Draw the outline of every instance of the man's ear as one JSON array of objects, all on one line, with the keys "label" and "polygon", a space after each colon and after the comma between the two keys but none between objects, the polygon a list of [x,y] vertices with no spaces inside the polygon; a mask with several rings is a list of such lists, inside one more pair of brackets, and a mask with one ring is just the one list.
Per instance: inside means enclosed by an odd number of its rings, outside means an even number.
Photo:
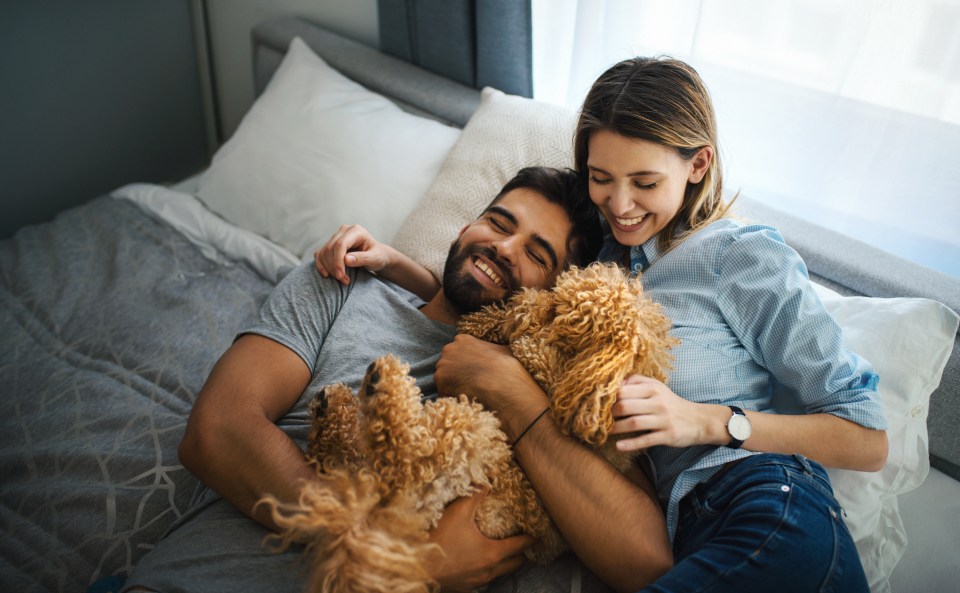
[{"label": "man's ear", "polygon": [[458,240],[464,234],[467,229],[471,226],[472,222],[468,223],[462,227],[458,233],[457,238]]},{"label": "man's ear", "polygon": [[692,158],[689,162],[693,165],[688,178],[689,183],[699,183],[705,175],[714,157],[714,147],[706,146],[700,149]]}]

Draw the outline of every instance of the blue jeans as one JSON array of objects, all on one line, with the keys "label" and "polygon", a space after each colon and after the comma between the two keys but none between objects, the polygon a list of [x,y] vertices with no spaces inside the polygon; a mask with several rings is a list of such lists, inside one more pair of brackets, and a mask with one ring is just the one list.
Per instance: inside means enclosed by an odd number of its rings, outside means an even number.
[{"label": "blue jeans", "polygon": [[834,497],[828,476],[820,465],[799,455],[758,454],[742,460],[694,489],[681,502],[678,528],[674,542],[675,566],[671,571],[642,591],[651,593],[734,592],[810,593],[815,592],[867,593],[869,589],[859,557],[850,534],[842,519],[842,510]]}]

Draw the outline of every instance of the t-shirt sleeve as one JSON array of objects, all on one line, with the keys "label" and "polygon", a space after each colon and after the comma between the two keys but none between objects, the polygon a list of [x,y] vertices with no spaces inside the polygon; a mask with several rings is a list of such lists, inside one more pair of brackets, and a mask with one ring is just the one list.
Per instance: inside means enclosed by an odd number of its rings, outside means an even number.
[{"label": "t-shirt sleeve", "polygon": [[318,356],[328,333],[343,306],[352,285],[345,286],[334,280],[320,276],[311,260],[296,267],[279,283],[261,308],[258,321],[250,327],[243,329],[237,337],[247,334],[259,335],[277,342],[295,352],[306,363],[312,376],[315,372]]},{"label": "t-shirt sleeve", "polygon": [[795,394],[801,407],[809,413],[829,413],[872,429],[888,428],[877,390],[879,377],[867,360],[843,347],[842,331],[813,290],[802,258],[786,244],[774,228],[756,226],[743,228],[722,251],[717,263],[720,281],[719,304],[725,318],[751,356],[772,373],[774,379]]}]

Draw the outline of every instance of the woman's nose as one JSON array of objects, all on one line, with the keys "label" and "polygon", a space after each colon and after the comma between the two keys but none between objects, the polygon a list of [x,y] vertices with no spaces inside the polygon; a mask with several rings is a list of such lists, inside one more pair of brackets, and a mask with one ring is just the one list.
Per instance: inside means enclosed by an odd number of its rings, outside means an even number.
[{"label": "woman's nose", "polygon": [[632,193],[626,188],[619,184],[617,184],[610,188],[609,203],[610,210],[615,214],[620,215],[625,215],[633,209],[634,203]]}]

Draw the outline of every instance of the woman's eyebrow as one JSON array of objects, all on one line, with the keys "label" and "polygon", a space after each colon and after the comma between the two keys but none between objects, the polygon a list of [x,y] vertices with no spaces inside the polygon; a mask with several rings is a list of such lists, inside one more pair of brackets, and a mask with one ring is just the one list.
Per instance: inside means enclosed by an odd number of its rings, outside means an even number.
[{"label": "woman's eyebrow", "polygon": [[[627,177],[642,176],[658,175],[661,173],[659,171],[649,170],[642,170],[633,172],[627,174]],[[599,167],[588,165],[588,169],[607,175],[610,175],[610,173]]]}]

